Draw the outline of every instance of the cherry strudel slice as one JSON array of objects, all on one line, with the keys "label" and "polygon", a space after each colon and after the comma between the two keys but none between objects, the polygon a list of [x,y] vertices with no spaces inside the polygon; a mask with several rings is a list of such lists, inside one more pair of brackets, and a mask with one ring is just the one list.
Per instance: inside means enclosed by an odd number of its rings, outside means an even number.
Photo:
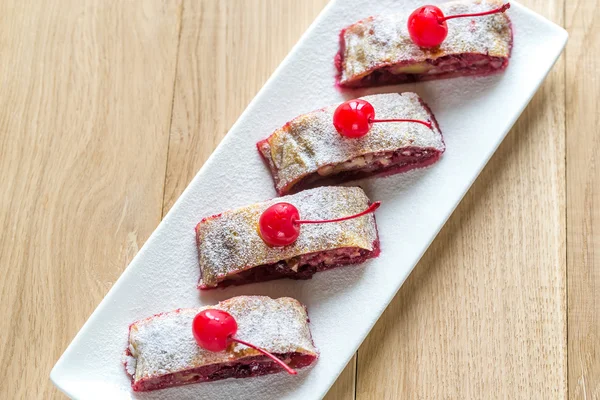
[{"label": "cherry strudel slice", "polygon": [[350,138],[340,135],[333,124],[333,116],[337,104],[302,115],[289,122],[266,139],[257,144],[258,150],[269,167],[279,194],[285,194],[321,184],[335,183],[362,178],[378,174],[392,174],[430,165],[437,161],[445,149],[442,134],[433,114],[419,96],[414,93],[393,93],[367,96],[362,98],[372,104],[377,113],[377,117],[383,119],[402,118],[431,121],[432,128],[416,123],[387,123],[375,124],[366,135],[360,138]]},{"label": "cherry strudel slice", "polygon": [[363,190],[357,187],[321,187],[240,208],[203,219],[196,227],[196,233],[200,270],[199,289],[208,289],[284,278],[299,279],[309,279],[317,272],[348,264],[356,264],[379,255],[379,243],[375,218],[372,214],[340,222],[303,225],[297,240],[292,244],[282,247],[270,247],[260,237],[258,223],[262,213],[273,204],[283,202],[289,203],[296,207],[303,219],[314,220],[333,219],[359,213],[369,207],[370,202]]},{"label": "cherry strudel slice", "polygon": [[235,337],[267,350],[293,368],[298,369],[311,365],[318,357],[318,352],[313,343],[309,327],[309,321],[305,307],[295,299],[289,298],[272,299],[264,296],[240,296],[221,302],[217,305],[195,309],[181,309],[156,315],[133,323],[129,328],[129,344],[124,355],[124,363],[127,374],[131,376],[133,391],[147,391],[200,382],[212,381],[229,378],[244,378],[280,372],[283,368],[256,350],[233,341],[225,351],[213,352],[201,348],[197,343],[192,333],[192,321],[199,312],[206,309],[217,309],[225,311],[233,316],[237,322],[238,330]]},{"label": "cherry strudel slice", "polygon": [[[403,13],[368,17],[342,30],[340,34],[340,50],[336,58],[336,66],[338,70],[338,82],[343,87],[367,87],[415,81],[474,75],[486,75],[502,71],[507,67],[512,48],[513,36],[511,22],[505,12],[483,17],[451,19],[447,21],[448,27],[448,36],[440,46],[432,48],[422,48],[413,43],[409,35],[407,23],[410,11]],[[445,15],[470,14],[484,12],[497,8],[503,4],[501,0],[461,0],[438,5]]]}]

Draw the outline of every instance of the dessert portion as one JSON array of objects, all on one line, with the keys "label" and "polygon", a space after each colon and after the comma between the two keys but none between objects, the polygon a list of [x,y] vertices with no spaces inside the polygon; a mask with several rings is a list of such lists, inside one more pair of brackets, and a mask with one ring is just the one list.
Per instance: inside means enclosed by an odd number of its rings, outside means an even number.
[{"label": "dessert portion", "polygon": [[[129,326],[129,343],[124,355],[124,363],[127,374],[131,377],[133,391],[147,391],[194,383],[212,381],[229,378],[245,378],[285,371],[281,365],[265,355],[263,351],[270,353],[291,368],[301,368],[311,365],[318,357],[318,352],[313,343],[309,327],[308,315],[304,306],[293,298],[272,299],[264,296],[240,296],[221,302],[215,306],[192,309],[181,309],[152,316],[133,323]],[[233,333],[237,337],[227,341],[225,350],[216,351],[208,350],[199,345],[198,334],[202,336],[202,329],[211,329],[209,325],[196,325],[196,317],[206,311],[214,311],[217,316],[228,315],[233,318],[237,328]],[[220,327],[228,325],[232,320],[220,321],[225,324],[207,333],[215,335],[213,341],[219,339]],[[247,342],[264,350],[257,350],[239,342]]]},{"label": "dessert portion", "polygon": [[[507,67],[512,48],[513,36],[511,22],[505,11],[509,7],[499,0],[462,0],[442,4],[438,7],[430,6],[411,12],[368,17],[342,30],[340,34],[340,49],[335,61],[338,72],[338,82],[340,86],[349,88],[368,87],[416,81],[464,76],[486,75],[502,71]],[[439,24],[426,22],[439,17]],[[442,10],[434,14],[432,8]]]},{"label": "dessert portion", "polygon": [[[367,121],[368,133],[361,136],[349,137],[337,129],[341,127],[333,120],[337,109],[344,105],[334,105],[299,116],[286,124],[266,139],[257,144],[258,149],[268,166],[274,179],[276,190],[281,195],[324,184],[335,183],[362,178],[378,174],[392,174],[430,165],[437,161],[445,149],[441,132],[433,114],[419,96],[414,93],[393,93],[367,96],[357,100],[369,103],[380,118],[387,120],[418,120],[411,122],[396,122],[382,121],[371,126],[372,121]],[[420,121],[428,121],[428,123],[414,123]]]},{"label": "dessert portion", "polygon": [[[379,254],[379,242],[375,219],[372,214],[359,216],[369,209],[374,210],[364,191],[357,187],[322,187],[221,213],[204,219],[196,226],[196,233],[200,270],[199,289],[208,289],[284,278],[299,279],[309,279],[317,272],[344,265],[360,263]],[[259,222],[268,209],[279,204],[288,204],[297,210],[297,214],[304,220],[314,221],[294,230],[293,241],[274,245],[260,235],[269,234]],[[323,221],[349,217],[352,218],[334,223]]]}]

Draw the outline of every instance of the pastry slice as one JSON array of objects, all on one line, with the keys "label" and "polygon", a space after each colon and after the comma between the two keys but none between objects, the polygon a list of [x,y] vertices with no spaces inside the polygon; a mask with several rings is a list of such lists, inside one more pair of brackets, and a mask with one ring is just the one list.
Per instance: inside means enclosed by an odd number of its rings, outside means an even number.
[{"label": "pastry slice", "polygon": [[[340,34],[340,49],[336,59],[339,86],[351,88],[379,86],[407,82],[463,76],[486,75],[502,71],[507,67],[512,48],[513,36],[511,21],[505,12],[479,17],[447,19],[448,35],[440,46],[429,48],[423,48],[416,45],[409,35],[407,22],[412,10],[403,13],[374,16],[362,20],[343,29]],[[461,0],[438,5],[446,16],[487,12],[503,5],[502,0]]]},{"label": "pastry slice", "polygon": [[309,321],[305,307],[295,299],[289,298],[272,299],[264,296],[240,296],[221,302],[217,305],[195,309],[181,309],[152,316],[133,323],[129,328],[129,344],[124,355],[124,363],[127,374],[131,377],[133,391],[147,391],[200,382],[205,382],[231,378],[244,378],[282,372],[283,368],[257,350],[232,341],[225,351],[213,352],[204,349],[197,344],[192,332],[192,322],[198,313],[207,309],[222,310],[232,315],[237,322],[237,338],[263,348],[274,355],[292,368],[302,368],[310,365],[318,358],[318,352],[313,343],[309,327]]},{"label": "pastry slice", "polygon": [[367,96],[360,99],[370,102],[379,117],[386,119],[400,118],[429,121],[430,127],[420,123],[388,123],[374,124],[367,134],[359,138],[348,138],[339,133],[333,123],[333,115],[338,105],[334,105],[299,116],[286,124],[266,139],[257,144],[258,149],[268,166],[275,182],[275,187],[280,195],[324,184],[336,184],[342,182],[371,176],[377,174],[394,174],[416,168],[429,166],[437,161],[445,149],[442,134],[433,114],[419,96],[414,93],[393,93]]},{"label": "pastry slice", "polygon": [[208,289],[284,278],[299,279],[309,279],[317,272],[348,264],[356,264],[379,255],[379,242],[375,219],[371,214],[339,222],[309,224],[303,225],[296,240],[292,244],[281,247],[274,247],[266,244],[259,232],[259,220],[264,211],[275,204],[288,203],[296,207],[301,218],[307,220],[322,220],[340,218],[360,213],[369,208],[370,202],[363,190],[357,187],[322,187],[224,212],[204,219],[196,226],[196,235],[200,269],[199,289]]}]

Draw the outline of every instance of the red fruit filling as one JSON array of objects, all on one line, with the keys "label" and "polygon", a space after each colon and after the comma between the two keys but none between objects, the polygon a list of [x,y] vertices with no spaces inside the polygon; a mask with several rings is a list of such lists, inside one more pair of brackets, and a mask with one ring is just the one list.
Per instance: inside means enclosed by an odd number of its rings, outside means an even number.
[{"label": "red fruit filling", "polygon": [[[282,367],[265,356],[249,357],[229,363],[222,363],[207,365],[154,378],[143,379],[137,382],[132,385],[133,390],[137,392],[142,391],[148,391],[189,384],[201,382],[213,381],[230,378],[245,378],[276,373],[284,371]],[[316,356],[294,352],[292,353],[274,353],[274,355],[282,360],[292,368],[297,369],[308,366],[316,360]]]},{"label": "red fruit filling", "polygon": [[376,175],[383,176],[406,172],[413,169],[426,167],[435,163],[441,157],[442,151],[432,148],[426,148],[410,147],[391,152],[386,152],[367,154],[337,165],[327,166],[322,167],[315,173],[307,175],[293,185],[289,192],[294,193],[306,189],[324,185],[333,184],[360,179]]},{"label": "red fruit filling", "polygon": [[[304,280],[311,279],[314,274],[318,272],[350,264],[356,264],[361,263],[368,259],[377,257],[380,253],[379,241],[374,242],[372,251],[356,248],[344,248],[302,255],[288,260],[280,261],[276,263],[262,265],[242,271],[236,274],[226,276],[217,284],[219,288],[273,280],[284,278],[288,278],[298,280]],[[202,285],[198,287],[203,290],[214,289],[215,287]]]},{"label": "red fruit filling", "polygon": [[[431,60],[427,60],[421,63],[417,66],[409,62],[382,67],[374,69],[367,75],[357,80],[345,83],[341,86],[352,88],[379,86],[397,84],[409,82],[448,78],[463,76],[478,76],[494,74],[503,71],[508,65],[508,58],[496,57],[478,54],[461,54],[459,55],[450,55]],[[403,71],[414,67],[414,70],[422,70],[422,73],[408,73]],[[336,63],[341,74],[342,61]]]}]

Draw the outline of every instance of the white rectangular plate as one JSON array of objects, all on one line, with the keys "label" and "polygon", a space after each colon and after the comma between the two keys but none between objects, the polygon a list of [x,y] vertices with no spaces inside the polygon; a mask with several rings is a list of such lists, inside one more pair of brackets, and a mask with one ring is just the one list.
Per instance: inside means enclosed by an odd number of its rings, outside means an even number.
[{"label": "white rectangular plate", "polygon": [[[567,38],[567,32],[514,2],[509,12],[514,24],[515,43],[510,65],[504,74],[483,78],[461,78],[355,92],[353,97],[376,92],[417,91],[430,106],[439,121],[448,148],[439,163],[430,168],[405,174],[359,182],[372,200],[381,200],[383,204],[377,214],[382,250],[382,256],[361,266],[352,266],[321,273],[307,281],[280,280],[199,294],[196,288],[199,272],[193,227],[201,218],[227,209],[275,197],[272,179],[257,152],[255,143],[297,115],[344,100],[344,94],[334,87],[333,59],[338,47],[338,34],[343,27],[370,15],[413,9],[423,4],[423,0],[335,0],[328,5],[242,115],[86,323],[52,370],[51,379],[65,394],[78,399],[201,399],[315,399],[323,397],[352,356],[525,107],[561,53]],[[129,324],[141,318],[180,307],[195,307],[216,302],[241,294],[259,294],[273,297],[292,296],[308,306],[314,340],[322,355],[313,368],[302,371],[297,377],[279,374],[249,379],[232,379],[138,394],[133,393],[121,362],[121,354],[126,345]]]}]

